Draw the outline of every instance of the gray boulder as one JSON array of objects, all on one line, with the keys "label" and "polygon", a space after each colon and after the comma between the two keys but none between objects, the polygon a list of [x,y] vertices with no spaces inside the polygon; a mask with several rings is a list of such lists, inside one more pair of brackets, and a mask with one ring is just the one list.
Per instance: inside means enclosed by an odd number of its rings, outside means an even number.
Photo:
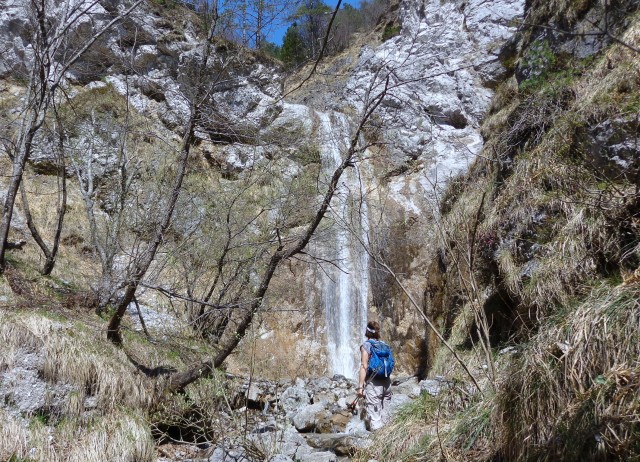
[{"label": "gray boulder", "polygon": [[288,388],[283,392],[280,398],[280,403],[287,415],[293,414],[299,412],[304,407],[310,405],[310,398],[308,393],[305,388],[296,385]]},{"label": "gray boulder", "polygon": [[439,393],[443,385],[442,381],[435,379],[425,379],[427,380],[422,380],[419,384],[422,393],[427,393],[433,396],[437,396]]},{"label": "gray boulder", "polygon": [[315,404],[309,405],[301,409],[293,418],[293,423],[296,429],[300,432],[308,432],[314,430],[319,420],[326,417],[327,410],[324,403],[317,403]]},{"label": "gray boulder", "polygon": [[416,377],[411,377],[398,385],[393,387],[393,392],[403,394],[408,396],[412,398],[417,398],[421,392],[421,388]]},{"label": "gray boulder", "polygon": [[367,447],[370,443],[368,437],[368,433],[356,434],[349,435],[341,433],[335,433],[333,434],[309,434],[304,436],[308,444],[312,447],[318,449],[328,450],[340,456],[353,456],[359,450]]},{"label": "gray boulder", "polygon": [[292,429],[289,429],[282,433],[282,439],[281,444],[278,448],[278,453],[288,456],[295,460],[307,460],[307,456],[314,452],[314,450],[299,433]]},{"label": "gray boulder", "polygon": [[244,449],[238,448],[226,448],[218,447],[205,459],[201,459],[197,462],[203,461],[214,462],[236,462],[240,460],[246,460],[246,454]]},{"label": "gray boulder", "polygon": [[395,393],[390,401],[385,401],[384,408],[382,414],[384,422],[389,422],[394,414],[398,411],[398,409],[412,400],[413,399],[404,394]]},{"label": "gray boulder", "polygon": [[337,462],[338,460],[336,454],[329,452],[317,452],[315,453],[311,453],[307,455],[304,459],[305,462]]},{"label": "gray boulder", "polygon": [[[11,227],[18,231],[23,233],[27,233],[28,231],[26,223],[26,220],[18,207],[14,207],[13,214],[11,220]],[[4,204],[6,197],[6,191],[0,191],[0,203]]]},{"label": "gray boulder", "polygon": [[286,455],[282,454],[278,454],[277,456],[276,454],[273,458],[269,459],[269,462],[294,462],[294,460]]}]

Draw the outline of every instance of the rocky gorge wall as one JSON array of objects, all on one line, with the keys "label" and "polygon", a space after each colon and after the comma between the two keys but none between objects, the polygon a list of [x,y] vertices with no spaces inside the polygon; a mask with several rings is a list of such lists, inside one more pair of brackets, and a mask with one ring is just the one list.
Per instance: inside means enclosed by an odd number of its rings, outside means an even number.
[{"label": "rocky gorge wall", "polygon": [[[635,193],[624,193],[627,218],[600,215],[600,206],[586,199],[583,208],[568,208],[553,200],[555,194],[565,204],[575,201],[580,194],[574,187],[579,181],[587,191],[595,183],[619,182],[632,191],[637,183],[636,113],[632,87],[637,83],[634,49],[637,4],[633,2],[618,2],[607,10],[593,2],[584,2],[579,5],[557,4],[561,12],[535,1],[526,10],[527,24],[503,49],[501,59],[509,69],[509,77],[500,87],[481,129],[485,142],[483,154],[467,175],[458,178],[443,196],[440,208],[446,216],[444,224],[452,242],[461,243],[469,240],[461,234],[475,228],[477,241],[455,251],[445,245],[433,255],[426,301],[427,311],[444,325],[451,325],[461,305],[464,289],[457,276],[475,274],[484,308],[492,319],[492,340],[499,343],[512,339],[523,326],[537,323],[534,313],[547,312],[579,292],[584,281],[621,272],[624,277],[635,269],[635,228],[628,221],[635,213]],[[454,263],[456,252],[479,253],[474,268]],[[589,214],[589,224],[581,231],[571,228],[571,218],[583,213]],[[550,169],[533,173],[527,168],[540,161]],[[607,228],[601,235],[589,234],[596,222]],[[616,41],[626,50],[622,54],[610,49]],[[620,237],[618,225],[627,230],[630,241]],[[537,175],[548,178],[539,183]],[[609,98],[626,101],[613,103]]]},{"label": "rocky gorge wall", "polygon": [[[618,378],[637,375],[638,301],[638,159],[639,29],[638,2],[611,2],[527,1],[522,26],[499,54],[508,71],[480,127],[485,145],[468,172],[451,181],[439,199],[438,246],[431,250],[425,292],[425,311],[441,330],[452,349],[443,348],[441,340],[430,332],[430,373],[456,377],[478,393],[466,404],[453,404],[460,394],[420,407],[420,417],[397,428],[398,444],[389,452],[399,459],[415,450],[435,459],[443,450],[458,460],[632,460],[638,456],[639,420],[620,418],[637,410],[637,381]],[[441,430],[436,441],[417,429],[435,418]],[[400,434],[424,434],[425,442],[414,443]],[[371,454],[388,447],[381,442]]]}]

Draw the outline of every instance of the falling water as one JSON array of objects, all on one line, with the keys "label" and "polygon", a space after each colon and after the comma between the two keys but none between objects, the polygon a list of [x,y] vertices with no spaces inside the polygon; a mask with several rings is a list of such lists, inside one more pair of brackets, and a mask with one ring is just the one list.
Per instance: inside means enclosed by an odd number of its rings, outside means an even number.
[{"label": "falling water", "polygon": [[[343,174],[332,203],[331,218],[335,221],[327,235],[323,256],[338,266],[325,266],[323,274],[323,293],[322,300],[326,318],[329,365],[332,373],[355,378],[358,364],[358,346],[367,323],[367,304],[369,291],[368,256],[360,242],[366,242],[368,231],[368,211],[366,202],[362,199],[361,186],[356,169],[349,169]],[[335,112],[331,114],[325,113],[318,113],[320,123],[319,130],[320,151],[324,173],[328,181],[346,153],[350,142],[350,129],[346,116]],[[358,217],[355,221],[350,217]]]}]

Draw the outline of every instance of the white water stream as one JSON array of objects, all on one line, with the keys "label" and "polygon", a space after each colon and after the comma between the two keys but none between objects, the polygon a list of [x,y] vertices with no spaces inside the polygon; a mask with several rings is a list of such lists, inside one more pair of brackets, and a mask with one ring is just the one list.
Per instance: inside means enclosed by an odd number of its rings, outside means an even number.
[{"label": "white water stream", "polygon": [[[331,205],[329,217],[333,223],[323,239],[323,257],[336,265],[324,265],[322,289],[322,302],[326,318],[328,354],[330,372],[352,378],[356,377],[359,362],[358,347],[362,340],[367,321],[367,310],[369,291],[369,257],[359,241],[367,242],[369,228],[367,203],[364,199],[363,186],[356,169],[350,167],[343,174]],[[324,179],[328,182],[337,166],[341,163],[350,143],[351,132],[346,116],[340,113],[318,113],[319,122],[318,135]]]}]

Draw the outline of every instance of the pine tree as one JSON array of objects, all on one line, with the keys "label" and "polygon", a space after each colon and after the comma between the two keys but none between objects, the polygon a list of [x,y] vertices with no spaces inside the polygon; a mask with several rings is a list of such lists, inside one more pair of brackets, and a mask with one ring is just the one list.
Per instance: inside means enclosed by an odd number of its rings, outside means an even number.
[{"label": "pine tree", "polygon": [[318,55],[320,50],[320,45],[326,31],[328,19],[332,10],[323,0],[304,0],[295,13],[291,18],[300,22],[299,32],[309,56],[315,59]]},{"label": "pine tree", "polygon": [[306,48],[301,34],[295,21],[286,31],[281,49],[281,58],[287,67],[294,67],[300,64],[306,60]]}]

